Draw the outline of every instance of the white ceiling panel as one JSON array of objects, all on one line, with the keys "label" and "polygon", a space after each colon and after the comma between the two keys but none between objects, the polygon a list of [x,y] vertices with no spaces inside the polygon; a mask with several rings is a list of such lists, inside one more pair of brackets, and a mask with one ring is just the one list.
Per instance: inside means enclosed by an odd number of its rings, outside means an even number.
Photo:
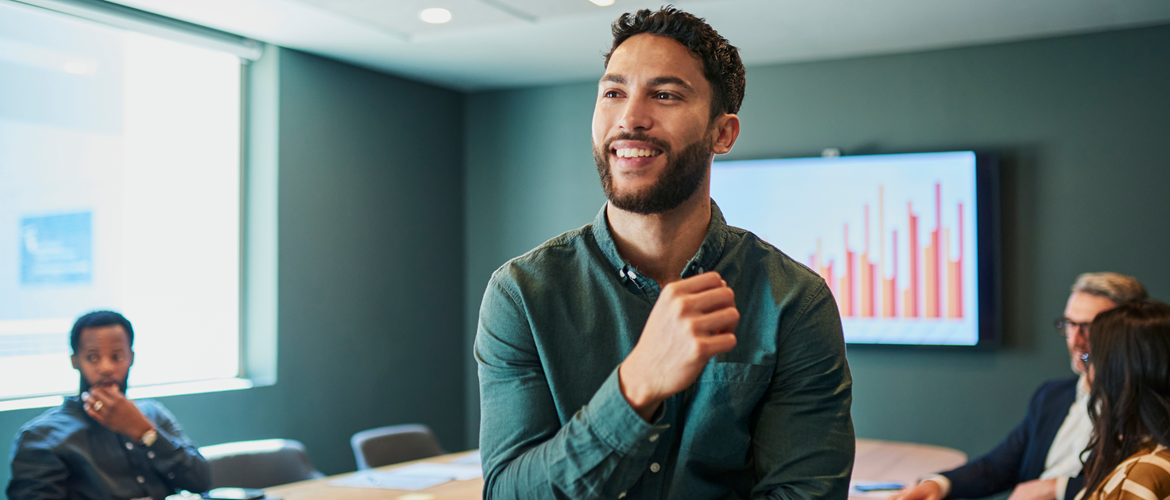
[{"label": "white ceiling panel", "polygon": [[[505,26],[511,24],[529,22],[506,11],[479,0],[292,0],[310,4],[358,22],[370,23],[395,33],[405,33],[408,37],[408,41],[419,35],[431,35],[445,33],[457,33],[468,29],[489,26]],[[420,13],[425,9],[437,7],[444,8],[452,12],[452,20],[442,24],[431,24],[421,20]]]},{"label": "white ceiling panel", "polygon": [[[609,24],[623,12],[662,5],[662,1],[619,0],[611,7],[599,7],[582,0],[113,0],[123,4],[284,46],[459,90],[474,90],[527,86],[595,78],[602,72],[602,55],[611,43]],[[880,0],[679,0],[672,3],[706,19],[738,48],[748,65],[881,54],[990,43],[1170,23],[1170,0]],[[446,25],[428,26],[418,20],[418,12],[429,6],[451,9],[454,19]]]}]

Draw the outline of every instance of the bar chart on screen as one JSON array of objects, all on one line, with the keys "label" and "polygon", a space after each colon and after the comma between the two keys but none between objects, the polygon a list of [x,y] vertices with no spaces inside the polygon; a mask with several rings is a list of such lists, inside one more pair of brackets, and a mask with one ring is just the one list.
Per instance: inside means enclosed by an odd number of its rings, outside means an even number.
[{"label": "bar chart on screen", "polygon": [[846,340],[851,343],[973,345],[978,341],[976,270],[975,191],[974,155],[970,153],[934,153],[926,154],[721,162],[712,171],[712,195],[730,224],[750,230],[823,277],[838,305]]}]

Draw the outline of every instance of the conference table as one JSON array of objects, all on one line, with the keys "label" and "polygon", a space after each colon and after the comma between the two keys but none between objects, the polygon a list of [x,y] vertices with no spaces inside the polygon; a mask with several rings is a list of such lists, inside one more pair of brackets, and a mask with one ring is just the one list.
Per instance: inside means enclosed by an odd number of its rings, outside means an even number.
[{"label": "conference table", "polygon": [[[854,485],[872,482],[894,482],[912,484],[921,476],[953,468],[966,463],[966,455],[954,449],[931,445],[863,439],[858,438],[852,480]],[[482,498],[483,478],[450,481],[417,491],[339,486],[330,483],[362,473],[348,473],[335,476],[272,487],[265,490],[266,496],[286,500],[419,500],[427,499],[442,500],[469,500]],[[403,467],[432,463],[440,464],[465,463],[472,452],[457,453],[373,469],[377,471],[389,471]],[[867,500],[888,497],[893,491],[876,491],[864,493],[851,488],[849,500]]]}]

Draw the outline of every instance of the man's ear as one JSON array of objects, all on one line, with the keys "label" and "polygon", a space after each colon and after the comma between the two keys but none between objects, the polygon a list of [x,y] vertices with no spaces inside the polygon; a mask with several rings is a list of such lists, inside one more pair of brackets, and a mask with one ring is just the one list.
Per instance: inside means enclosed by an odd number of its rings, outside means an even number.
[{"label": "man's ear", "polygon": [[134,352],[135,351],[131,350],[129,352],[129,365],[127,366],[132,366],[134,362]]},{"label": "man's ear", "polygon": [[714,142],[712,149],[715,154],[724,154],[730,152],[740,132],[740,122],[736,114],[725,113],[715,119],[714,127]]},{"label": "man's ear", "polygon": [[79,358],[77,354],[73,354],[70,356],[72,367],[76,370],[80,370],[79,363]]}]

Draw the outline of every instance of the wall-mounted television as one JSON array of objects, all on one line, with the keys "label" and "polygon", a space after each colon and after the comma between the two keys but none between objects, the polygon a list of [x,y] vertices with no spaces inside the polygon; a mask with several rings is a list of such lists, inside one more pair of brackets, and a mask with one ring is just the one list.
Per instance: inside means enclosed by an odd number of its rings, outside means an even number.
[{"label": "wall-mounted television", "polygon": [[994,156],[962,151],[948,152],[715,162],[711,175],[711,194],[730,225],[750,230],[824,278],[837,302],[847,344],[992,347],[998,345],[1000,328],[997,170]]}]

